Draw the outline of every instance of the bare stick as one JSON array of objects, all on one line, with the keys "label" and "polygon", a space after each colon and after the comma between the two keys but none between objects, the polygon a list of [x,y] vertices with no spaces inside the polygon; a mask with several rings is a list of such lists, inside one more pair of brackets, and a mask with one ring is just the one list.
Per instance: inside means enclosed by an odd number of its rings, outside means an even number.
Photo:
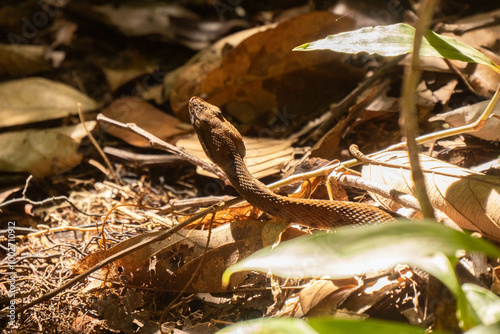
[{"label": "bare stick", "polygon": [[177,147],[162,140],[132,123],[125,124],[107,117],[102,114],[98,114],[96,119],[100,122],[108,124],[131,131],[148,140],[153,148],[158,148],[177,155],[183,158],[196,166],[198,166],[216,175],[219,179],[223,180],[226,184],[230,184],[226,176],[215,164],[206,162],[196,157],[185,150],[185,149]]}]

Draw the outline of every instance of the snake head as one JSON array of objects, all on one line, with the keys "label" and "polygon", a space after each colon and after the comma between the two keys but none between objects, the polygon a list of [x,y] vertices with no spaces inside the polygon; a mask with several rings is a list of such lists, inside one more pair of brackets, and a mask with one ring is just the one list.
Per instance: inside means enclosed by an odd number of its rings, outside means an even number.
[{"label": "snake head", "polygon": [[211,104],[198,97],[192,97],[189,102],[189,112],[191,122],[198,136],[200,142],[207,156],[216,164],[224,170],[227,170],[228,165],[234,164],[235,156],[244,159],[246,152],[243,140],[240,134],[233,125],[224,118],[221,111],[218,107]]}]

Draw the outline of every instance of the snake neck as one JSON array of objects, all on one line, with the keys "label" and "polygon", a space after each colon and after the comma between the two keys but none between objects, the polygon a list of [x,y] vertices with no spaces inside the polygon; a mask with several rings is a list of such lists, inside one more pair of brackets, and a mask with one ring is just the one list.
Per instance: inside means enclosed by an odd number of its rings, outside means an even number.
[{"label": "snake neck", "polygon": [[327,228],[349,224],[356,224],[368,221],[374,222],[387,221],[394,221],[393,217],[381,210],[362,204],[333,201],[313,200],[297,198],[292,198],[276,194],[270,190],[261,182],[251,175],[246,166],[243,157],[236,151],[231,150],[233,154],[230,162],[219,166],[225,173],[235,189],[252,205],[273,216],[289,222],[293,222],[312,227]]},{"label": "snake neck", "polygon": [[266,198],[270,195],[275,196],[279,196],[272,192],[261,182],[250,173],[246,166],[243,157],[236,153],[233,160],[222,169],[228,177],[233,186],[240,194],[243,197],[252,204],[254,204],[251,199],[255,197]]},{"label": "snake neck", "polygon": [[[249,203],[263,211],[277,217],[288,221],[295,220],[290,211],[281,209],[279,205],[281,204],[285,205],[289,198],[277,194],[268,189],[265,185],[253,176],[246,167],[243,157],[238,154],[233,154],[234,159],[228,164],[224,166],[220,166],[223,170],[231,183],[241,196],[246,199]],[[296,203],[287,203],[291,208]]]}]

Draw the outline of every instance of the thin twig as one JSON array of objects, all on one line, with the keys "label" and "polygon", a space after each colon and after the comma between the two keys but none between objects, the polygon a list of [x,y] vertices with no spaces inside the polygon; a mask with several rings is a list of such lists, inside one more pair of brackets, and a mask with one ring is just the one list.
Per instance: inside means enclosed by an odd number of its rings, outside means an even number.
[{"label": "thin twig", "polygon": [[219,179],[223,180],[226,184],[230,184],[230,183],[226,176],[219,167],[212,163],[208,163],[196,157],[185,150],[185,149],[177,147],[162,140],[132,123],[125,124],[107,117],[102,114],[98,114],[96,119],[100,122],[115,126],[124,129],[131,131],[144,138],[147,139],[152,147],[164,150],[180,156],[194,165],[203,168],[203,169],[216,175]]},{"label": "thin twig", "polygon": [[[193,222],[209,214],[228,207],[243,201],[238,198],[217,206],[208,208],[195,214],[181,223],[167,230],[150,233],[150,238],[146,238],[134,245],[130,247],[112,255],[96,264],[96,265],[66,282],[59,287],[47,293],[27,304],[16,309],[16,314],[24,311],[38,304],[49,300],[79,282],[83,280],[89,275],[111,263],[125,256],[154,243],[165,239],[182,229]],[[0,315],[6,315],[9,310],[0,310]]]},{"label": "thin twig", "polygon": [[65,196],[57,196],[49,198],[48,198],[41,201],[34,201],[27,198],[17,198],[1,203],[0,204],[0,208],[8,206],[12,204],[19,203],[26,203],[31,204],[35,206],[41,206],[50,203],[60,201],[64,201],[66,202],[77,211],[87,216],[94,217],[101,217],[104,215],[98,214],[94,214],[88,213],[80,209]]},{"label": "thin twig", "polygon": [[[313,133],[303,140],[303,142],[319,133],[324,133],[332,127],[332,122],[339,119],[349,111],[349,107],[355,104],[355,102],[359,95],[369,88],[380,79],[387,75],[387,73],[392,67],[396,66],[405,55],[401,55],[393,58],[375,71],[371,76],[366,79],[339,102],[331,104],[329,111],[313,121],[320,126]],[[303,130],[298,132],[302,134]]]},{"label": "thin twig", "polygon": [[90,140],[93,145],[99,153],[105,162],[108,168],[110,174],[113,181],[117,183],[120,183],[120,181],[114,170],[114,169],[109,160],[105,154],[102,150],[90,131],[88,129],[84,118],[82,112],[80,103],[77,103],[77,107],[80,121]]}]

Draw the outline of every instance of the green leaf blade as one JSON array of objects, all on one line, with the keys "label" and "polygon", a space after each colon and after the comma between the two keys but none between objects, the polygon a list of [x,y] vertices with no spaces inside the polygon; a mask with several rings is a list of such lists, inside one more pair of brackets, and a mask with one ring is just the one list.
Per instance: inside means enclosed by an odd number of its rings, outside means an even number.
[{"label": "green leaf blade", "polygon": [[[328,36],[324,39],[304,44],[293,49],[295,51],[308,51],[324,49],[340,52],[355,54],[361,52],[366,52],[370,54],[377,54],[383,56],[397,56],[413,52],[413,47],[415,31],[413,27],[403,23],[399,23],[391,25],[371,27],[337,34]],[[500,72],[500,67],[479,51],[466,44],[459,41],[453,38],[439,35],[429,30],[423,38],[420,50],[420,56],[428,56],[461,61],[486,65],[494,69],[495,71]]]},{"label": "green leaf blade", "polygon": [[[329,333],[344,334],[359,333],[382,334],[399,334],[403,333],[410,334],[425,334],[427,331],[423,328],[412,326],[407,324],[371,319],[361,321],[357,320],[352,320],[325,318],[316,318],[310,319],[306,322],[300,319],[286,318],[261,318],[247,321],[235,324],[225,328],[218,332],[218,334],[237,334],[241,333],[264,334],[293,334],[297,333],[308,334],[325,334]],[[433,331],[434,334],[443,334],[446,332],[438,331]]]},{"label": "green leaf blade", "polygon": [[347,227],[339,229],[333,233],[324,232],[309,236],[302,237],[283,243],[274,249],[268,248],[263,249],[226,270],[224,274],[223,281],[227,283],[231,274],[238,271],[255,270],[266,272],[270,271],[279,276],[301,278],[327,276],[331,278],[343,278],[389,268],[400,263],[405,263],[418,265],[425,258],[429,259],[440,253],[453,257],[458,250],[477,251],[485,253],[490,256],[500,256],[500,250],[493,245],[483,240],[473,238],[465,234],[433,222],[402,222],[356,228]]},{"label": "green leaf blade", "polygon": [[405,24],[394,24],[396,25],[362,28],[358,30],[331,35],[323,39],[313,42],[304,44],[295,48],[294,51],[306,51],[324,49],[347,53],[352,53],[367,52],[370,54],[378,54],[384,56],[395,56],[411,52],[413,43],[414,28]]},{"label": "green leaf blade", "polygon": [[[374,319],[369,319],[361,321],[346,320],[342,319],[319,318],[308,319],[308,323],[319,333],[327,333],[344,334],[359,333],[382,334],[423,334],[428,332],[424,329],[406,324],[389,321],[386,321]],[[442,334],[445,332],[439,331],[433,331],[434,334]]]},{"label": "green leaf blade", "polygon": [[442,36],[430,31],[428,31],[425,37],[426,48],[420,51],[420,56],[431,56],[440,57],[446,59],[463,61],[465,62],[482,64],[490,67],[498,72],[500,69],[495,63],[484,55],[484,54],[470,46],[451,37]]},{"label": "green leaf blade", "polygon": [[227,327],[217,332],[219,334],[238,334],[242,333],[263,334],[293,334],[297,333],[310,334],[315,334],[319,333],[315,330],[303,320],[291,318],[263,318],[261,319],[255,319],[235,324]]},{"label": "green leaf blade", "polygon": [[491,291],[476,285],[467,283],[462,286],[463,290],[467,299],[483,325],[492,325],[496,323],[500,323],[500,297],[499,297]]}]

